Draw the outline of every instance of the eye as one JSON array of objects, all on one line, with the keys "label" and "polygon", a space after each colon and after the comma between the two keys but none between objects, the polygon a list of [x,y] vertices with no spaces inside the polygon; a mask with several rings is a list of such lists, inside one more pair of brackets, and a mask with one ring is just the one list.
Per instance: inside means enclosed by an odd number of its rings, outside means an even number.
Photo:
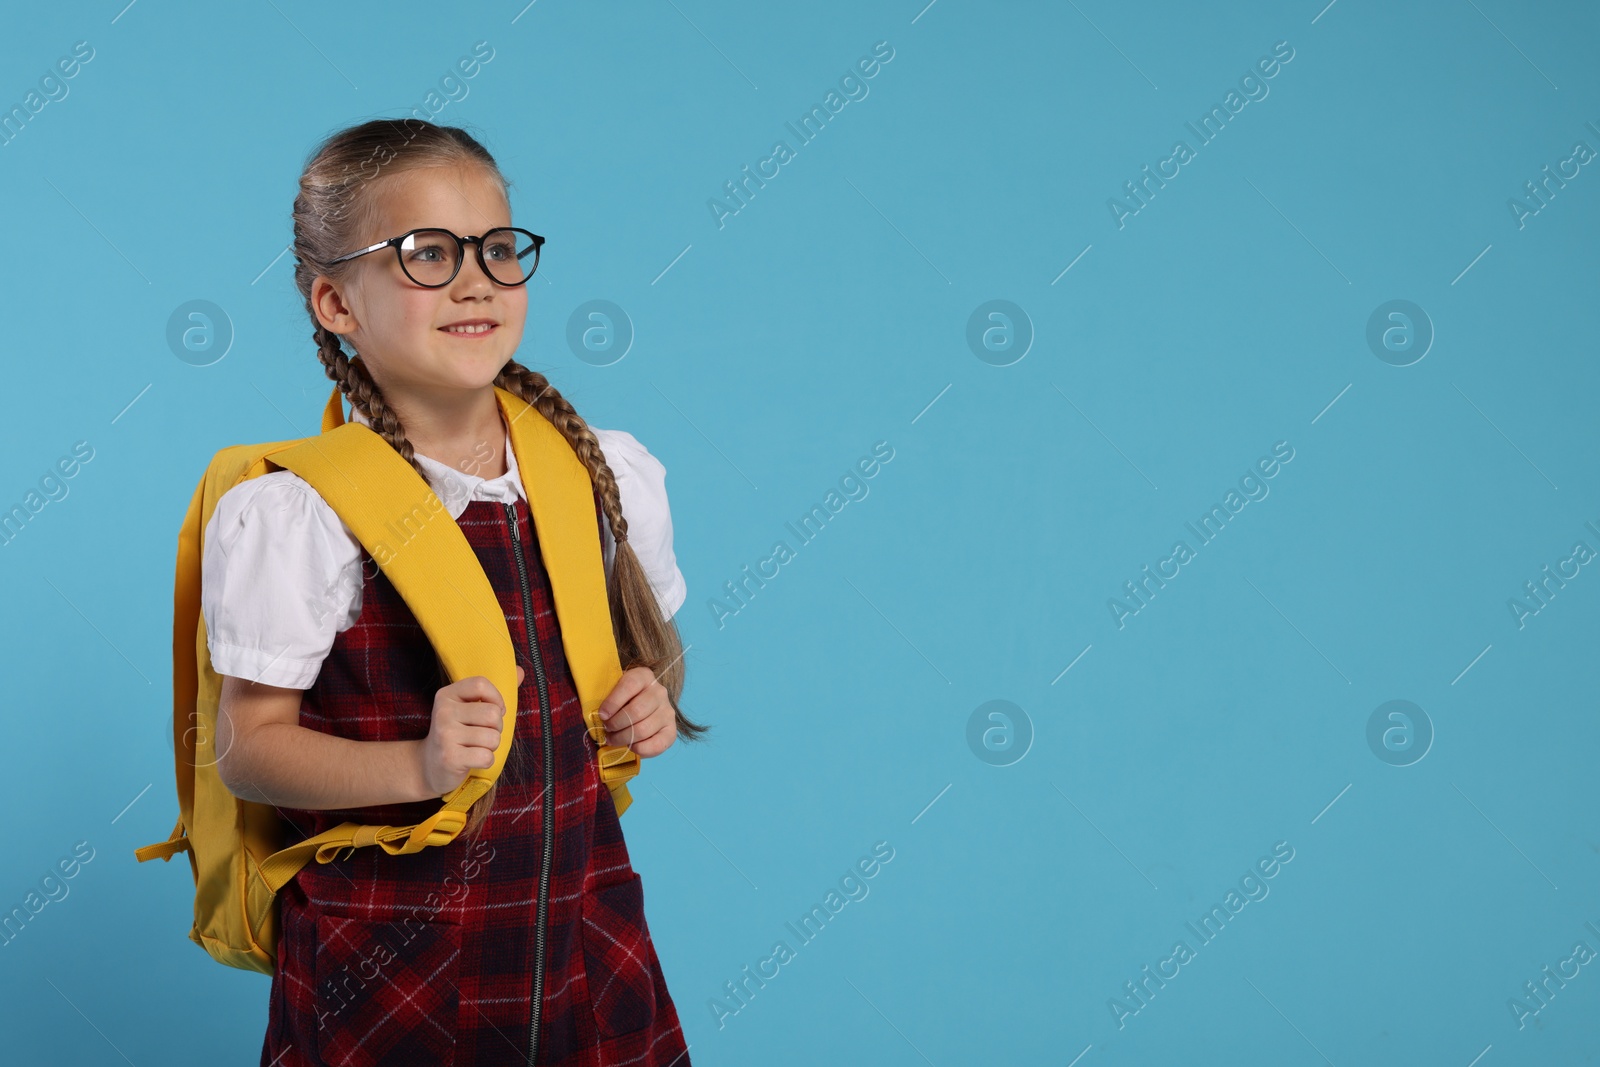
[{"label": "eye", "polygon": [[454,242],[444,235],[436,232],[424,232],[414,235],[404,250],[407,261],[428,264],[446,263],[452,261],[455,255]]}]

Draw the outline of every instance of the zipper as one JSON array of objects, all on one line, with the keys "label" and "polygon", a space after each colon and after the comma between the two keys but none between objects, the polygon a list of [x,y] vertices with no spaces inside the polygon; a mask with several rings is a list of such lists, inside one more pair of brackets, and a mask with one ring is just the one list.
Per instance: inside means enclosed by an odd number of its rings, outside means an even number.
[{"label": "zipper", "polygon": [[527,1064],[532,1067],[536,1064],[545,972],[546,932],[554,831],[555,800],[552,773],[554,755],[551,708],[544,666],[539,648],[530,587],[514,502],[502,502],[510,527],[521,589],[525,629],[539,697],[543,756],[541,776],[544,780],[542,850],[535,934],[535,961],[530,1019],[530,1042]]}]

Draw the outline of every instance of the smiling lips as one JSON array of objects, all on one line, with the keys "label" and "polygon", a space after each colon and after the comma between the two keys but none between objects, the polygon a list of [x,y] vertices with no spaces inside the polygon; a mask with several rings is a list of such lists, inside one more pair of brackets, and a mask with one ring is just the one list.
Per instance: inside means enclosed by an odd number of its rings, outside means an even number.
[{"label": "smiling lips", "polygon": [[460,337],[477,337],[490,335],[497,328],[497,324],[486,322],[473,322],[458,324],[442,328],[441,332]]}]

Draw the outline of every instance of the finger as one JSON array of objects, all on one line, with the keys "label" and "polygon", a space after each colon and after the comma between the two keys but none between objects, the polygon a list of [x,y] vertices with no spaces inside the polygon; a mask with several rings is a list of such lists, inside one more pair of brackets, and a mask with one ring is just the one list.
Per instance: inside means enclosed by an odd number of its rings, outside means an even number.
[{"label": "finger", "polygon": [[608,732],[624,731],[637,726],[653,713],[652,701],[645,695],[637,694],[606,715],[602,711],[603,727]]},{"label": "finger", "polygon": [[634,697],[656,681],[653,674],[647,667],[626,670],[611,691],[602,701],[598,710],[603,720],[607,720]]},{"label": "finger", "polygon": [[473,747],[463,750],[463,762],[470,769],[489,769],[493,767],[494,761],[494,751]]},{"label": "finger", "polygon": [[498,748],[502,735],[498,729],[473,726],[464,728],[457,742],[463,747],[484,749],[493,752]]},{"label": "finger", "polygon": [[601,715],[603,728],[609,734],[613,732],[625,729],[632,725],[635,713],[631,704],[627,704],[609,713],[602,711]]},{"label": "finger", "polygon": [[638,742],[631,746],[632,750],[642,758],[656,757],[666,750],[675,741],[675,732],[669,729],[664,729],[646,740]]},{"label": "finger", "polygon": [[[650,757],[658,755],[671,745],[675,737],[675,731],[669,726],[653,732],[649,736],[636,737],[622,745],[641,757]],[[619,744],[623,743],[620,739]]]},{"label": "finger", "polygon": [[486,676],[476,675],[463,679],[449,687],[452,691],[452,696],[458,701],[463,703],[478,702],[503,704],[503,698],[498,688]]},{"label": "finger", "polygon": [[615,727],[607,723],[607,736],[610,743],[628,747],[632,747],[657,735],[665,728],[667,716],[657,713],[643,715],[638,721]]},{"label": "finger", "polygon": [[451,708],[450,719],[465,726],[493,728],[498,731],[503,725],[506,713],[503,706],[485,701],[475,701],[464,703],[460,703]]},{"label": "finger", "polygon": [[[664,688],[651,682],[645,692],[636,696],[603,720],[603,726],[608,731],[620,731],[633,727],[635,739],[658,731],[664,723],[671,720],[674,714],[672,706]],[[645,726],[648,721],[651,725]]]}]

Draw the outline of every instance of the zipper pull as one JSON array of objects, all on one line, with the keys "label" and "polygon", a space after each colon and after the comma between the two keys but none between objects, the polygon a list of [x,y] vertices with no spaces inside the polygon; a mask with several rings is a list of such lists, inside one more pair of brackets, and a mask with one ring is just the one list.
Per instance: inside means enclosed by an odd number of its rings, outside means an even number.
[{"label": "zipper pull", "polygon": [[520,548],[520,534],[519,523],[516,515],[514,503],[508,502],[503,502],[503,507],[505,508],[508,520],[511,526],[513,540]]}]

